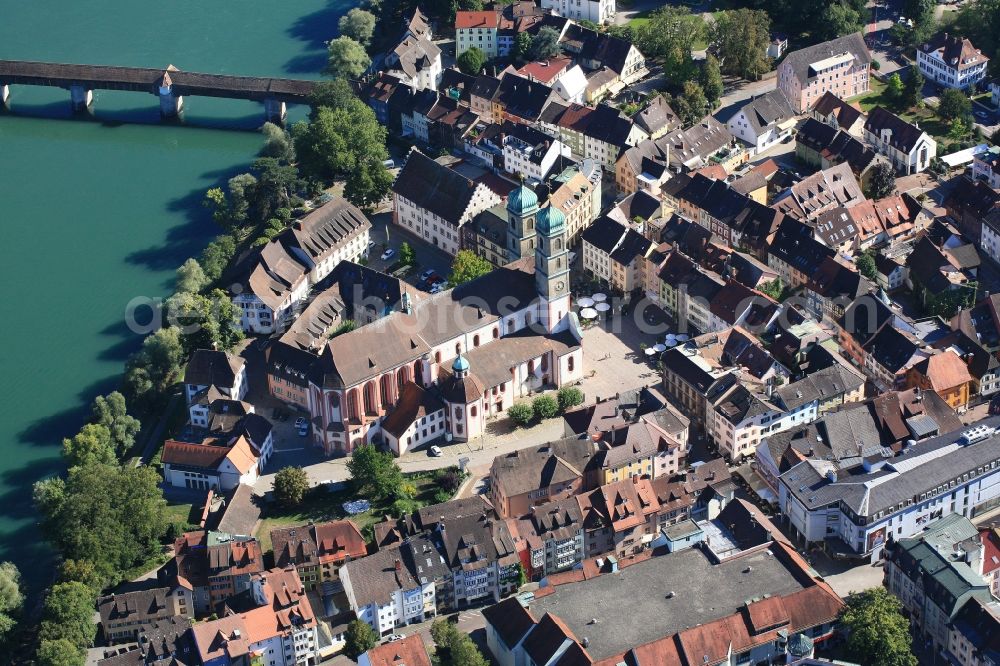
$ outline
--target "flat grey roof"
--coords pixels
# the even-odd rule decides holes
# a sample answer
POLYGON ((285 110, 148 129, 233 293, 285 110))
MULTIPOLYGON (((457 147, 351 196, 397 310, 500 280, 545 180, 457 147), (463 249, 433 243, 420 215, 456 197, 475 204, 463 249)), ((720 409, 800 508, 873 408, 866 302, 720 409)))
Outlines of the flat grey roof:
POLYGON ((789 569, 766 550, 714 566, 700 548, 691 548, 651 559, 589 580, 557 586, 552 594, 536 599, 529 604, 529 609, 536 619, 550 612, 563 620, 578 640, 589 639, 588 653, 596 660, 601 660, 634 647, 736 613, 750 598, 790 594, 803 588, 789 569), (675 594, 667 599, 669 591, 675 594))

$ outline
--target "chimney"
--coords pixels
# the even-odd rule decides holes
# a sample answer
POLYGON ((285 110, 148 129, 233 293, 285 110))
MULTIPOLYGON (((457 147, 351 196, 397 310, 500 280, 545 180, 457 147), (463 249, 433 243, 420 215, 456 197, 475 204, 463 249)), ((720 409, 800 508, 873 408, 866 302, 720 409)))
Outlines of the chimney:
POLYGON ((401 561, 399 559, 395 559, 394 562, 394 567, 396 572, 400 572, 402 567, 401 565, 401 561))

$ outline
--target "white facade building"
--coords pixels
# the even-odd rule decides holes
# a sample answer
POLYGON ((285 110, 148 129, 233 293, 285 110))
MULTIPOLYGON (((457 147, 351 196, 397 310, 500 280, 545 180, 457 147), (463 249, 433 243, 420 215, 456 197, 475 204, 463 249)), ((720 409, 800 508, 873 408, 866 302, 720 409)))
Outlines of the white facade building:
POLYGON ((846 545, 854 555, 879 560, 890 531, 894 538, 909 537, 921 531, 934 520, 956 513, 971 518, 1000 506, 1000 417, 991 417, 962 430, 938 436, 907 447, 901 455, 860 463, 848 471, 841 471, 832 461, 806 459, 778 478, 779 505, 782 514, 798 539, 806 545, 836 539, 846 545))
POLYGON ((731 134, 751 145, 756 154, 762 152, 791 135, 795 127, 795 114, 783 92, 775 89, 748 102, 729 121, 727 126, 731 134))
POLYGON ((500 203, 500 197, 482 183, 475 183, 457 172, 435 161, 418 151, 413 150, 393 186, 394 212, 394 222, 404 227, 422 239, 452 255, 456 255, 461 248, 461 227, 480 213, 500 203))
POLYGON ((969 40, 959 36, 941 33, 928 42, 918 46, 916 52, 918 67, 926 79, 947 88, 965 89, 983 80, 986 75, 989 58, 973 46, 969 40))
POLYGON ((576 20, 587 20, 598 24, 611 23, 616 15, 616 5, 615 0, 542 0, 541 9, 551 9, 556 15, 576 20))

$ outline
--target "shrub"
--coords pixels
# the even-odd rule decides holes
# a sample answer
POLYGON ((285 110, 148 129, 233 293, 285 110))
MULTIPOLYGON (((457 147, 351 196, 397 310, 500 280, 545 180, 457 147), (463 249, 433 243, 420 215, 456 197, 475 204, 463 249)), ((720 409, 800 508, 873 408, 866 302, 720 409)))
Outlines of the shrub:
POLYGON ((434 502, 439 504, 447 502, 451 500, 453 496, 453 492, 447 490, 443 488, 439 488, 435 493, 434 498, 434 502))
POLYGON ((446 468, 436 471, 435 479, 440 487, 453 493, 458 489, 461 484, 462 479, 461 474, 456 468, 446 468))
POLYGON ((535 398, 532 403, 532 409, 536 418, 541 420, 556 417, 559 412, 559 404, 556 399, 549 395, 540 395, 535 398))
POLYGON ((582 403, 584 399, 584 395, 578 388, 572 387, 564 387, 558 390, 557 398, 560 410, 565 411, 582 403))
POLYGON ((533 421, 535 414, 534 410, 531 404, 525 403, 518 403, 513 405, 507 410, 507 414, 516 425, 521 426, 527 426, 533 421))

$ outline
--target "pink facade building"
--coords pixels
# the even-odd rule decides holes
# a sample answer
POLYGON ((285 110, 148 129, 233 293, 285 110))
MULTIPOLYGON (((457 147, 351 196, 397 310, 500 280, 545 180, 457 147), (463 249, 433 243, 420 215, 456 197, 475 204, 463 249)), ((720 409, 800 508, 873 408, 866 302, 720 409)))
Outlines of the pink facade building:
POLYGON ((804 113, 828 91, 844 100, 867 93, 870 86, 870 69, 871 57, 862 37, 858 32, 843 37, 789 53, 777 69, 778 87, 786 96, 796 113, 804 113))

